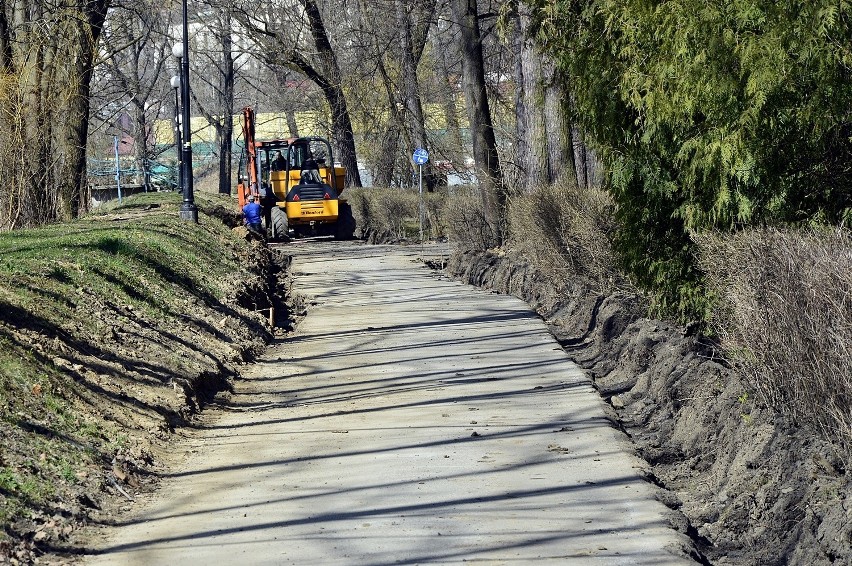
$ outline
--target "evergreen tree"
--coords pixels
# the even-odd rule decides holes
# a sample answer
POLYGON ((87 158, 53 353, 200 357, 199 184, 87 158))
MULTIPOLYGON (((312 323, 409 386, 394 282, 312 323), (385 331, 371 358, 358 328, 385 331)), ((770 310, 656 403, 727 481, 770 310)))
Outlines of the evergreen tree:
POLYGON ((725 1, 667 0, 530 0, 535 7, 532 28, 540 45, 559 63, 576 96, 577 119, 597 147, 609 171, 608 185, 618 204, 621 223, 620 250, 626 266, 638 282, 655 291, 662 305, 687 317, 701 317, 706 307, 700 274, 694 264, 690 232, 710 228, 733 230, 752 224, 821 222, 840 225, 852 221, 852 117, 849 109, 852 102, 850 2, 843 0, 741 0, 725 1))

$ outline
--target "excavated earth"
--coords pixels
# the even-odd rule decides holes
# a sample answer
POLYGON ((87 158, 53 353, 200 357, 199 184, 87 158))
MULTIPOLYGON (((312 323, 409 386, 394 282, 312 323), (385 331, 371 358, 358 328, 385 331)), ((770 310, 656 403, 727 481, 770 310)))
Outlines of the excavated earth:
MULTIPOLYGON (((583 280, 553 282, 518 256, 489 252, 466 252, 453 255, 445 269, 448 274, 469 283, 516 296, 530 304, 547 322, 551 330, 573 359, 588 371, 601 395, 611 404, 640 455, 650 463, 664 503, 684 516, 680 528, 691 536, 709 563, 718 565, 852 564, 852 479, 837 454, 808 431, 797 429, 753 402, 746 384, 726 365, 712 342, 672 324, 645 318, 641 298, 621 292, 604 296, 583 280)), ((152 467, 151 460, 165 460, 171 427, 184 425, 184 408, 159 411, 169 416, 165 425, 155 421, 139 423, 122 462, 141 483, 129 495, 150 491, 155 478, 144 471, 152 467)), ((251 343, 239 344, 246 352, 234 353, 232 340, 210 341, 207 351, 215 353, 212 374, 201 370, 198 375, 215 375, 227 382, 234 360, 250 359, 270 336, 256 319, 247 317, 239 323, 258 331, 251 343)), ((101 494, 93 494, 98 510, 81 511, 78 523, 111 522, 133 508, 111 482, 101 494)), ((176 395, 184 406, 202 405, 205 388, 212 394, 226 387, 198 380, 176 395)), ((46 539, 41 549, 60 553, 42 557, 41 563, 64 562, 77 537, 57 537, 46 539)), ((259 270, 286 269, 287 258, 270 256, 262 246, 257 246, 259 270)), ((213 327, 224 323, 220 312, 195 302, 195 316, 213 327)), ((267 292, 270 278, 281 293, 287 284, 281 277, 255 272, 259 296, 267 292)), ((151 391, 151 404, 164 403, 161 391, 151 391)), ((186 333, 197 334, 196 326, 187 324, 186 333)), ((182 335, 183 328, 170 331, 182 335)))
POLYGON ((519 297, 535 308, 573 359, 590 373, 600 394, 612 405, 624 430, 630 435, 640 455, 652 465, 655 482, 664 487, 664 504, 680 511, 689 523, 683 525, 712 565, 852 564, 852 477, 835 450, 806 430, 802 430, 754 403, 744 380, 725 364, 715 344, 687 329, 646 317, 639 297, 624 293, 601 295, 586 281, 554 282, 512 253, 467 252, 454 254, 447 267, 449 274, 466 282, 519 297))
MULTIPOLYGON (((254 359, 272 338, 266 307, 277 306, 286 318, 285 307, 277 302, 288 258, 274 253, 240 227, 232 228, 236 239, 223 236, 229 230, 218 225, 235 226, 241 221, 238 213, 200 201, 201 227, 209 241, 223 237, 239 256, 240 266, 222 286, 230 290, 222 300, 206 295, 175 275, 167 283, 177 316, 159 316, 119 298, 119 293, 100 293, 81 288, 67 297, 98 332, 89 332, 78 322, 67 320, 61 328, 52 326, 22 310, 6 312, 0 318, 0 332, 12 342, 31 349, 35 358, 46 360, 47 371, 53 371, 67 388, 55 394, 64 396, 72 412, 95 424, 110 444, 100 449, 89 441, 68 437, 68 443, 97 456, 75 462, 67 475, 54 480, 55 497, 18 514, 13 523, 1 526, 10 536, 0 542, 0 564, 64 564, 73 558, 87 526, 111 523, 140 505, 143 496, 157 486, 157 470, 170 459, 170 445, 192 427, 202 410, 218 394, 229 391, 240 366, 254 359), (233 244, 242 239, 246 245, 233 244)), ((5 427, 0 464, 36 467, 52 456, 45 453, 32 455, 33 436, 59 437, 47 425, 21 412, 19 427, 5 427), (35 432, 28 436, 16 430, 35 432)), ((106 221, 127 224, 139 218, 178 212, 176 204, 171 207, 155 205, 144 211, 122 209, 106 221)), ((34 389, 29 405, 38 406, 40 390, 34 389)))

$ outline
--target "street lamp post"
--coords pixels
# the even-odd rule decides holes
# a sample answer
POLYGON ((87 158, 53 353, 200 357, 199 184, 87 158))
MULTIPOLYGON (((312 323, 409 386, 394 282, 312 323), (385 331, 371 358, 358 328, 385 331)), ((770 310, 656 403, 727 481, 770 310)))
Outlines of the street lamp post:
POLYGON ((188 25, 187 0, 182 1, 182 23, 183 41, 173 47, 173 55, 179 59, 180 67, 181 106, 182 138, 181 166, 182 178, 183 201, 180 210, 180 217, 185 220, 198 221, 198 211, 194 202, 190 116, 189 54, 188 41, 188 25))
POLYGON ((179 90, 181 82, 180 76, 176 75, 171 77, 170 81, 170 85, 175 94, 174 120, 175 144, 177 156, 177 186, 183 191, 182 141, 181 126, 180 94, 179 90))

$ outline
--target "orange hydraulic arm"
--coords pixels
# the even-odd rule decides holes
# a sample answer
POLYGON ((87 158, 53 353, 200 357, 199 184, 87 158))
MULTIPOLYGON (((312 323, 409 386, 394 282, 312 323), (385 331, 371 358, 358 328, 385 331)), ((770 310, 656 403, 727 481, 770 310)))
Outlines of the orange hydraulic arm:
POLYGON ((255 144, 255 119, 254 110, 250 107, 243 108, 243 135, 246 146, 246 155, 247 159, 246 168, 248 179, 241 179, 238 185, 238 196, 240 209, 244 206, 246 202, 249 194, 253 194, 259 201, 259 186, 260 186, 257 162, 257 152, 255 144))

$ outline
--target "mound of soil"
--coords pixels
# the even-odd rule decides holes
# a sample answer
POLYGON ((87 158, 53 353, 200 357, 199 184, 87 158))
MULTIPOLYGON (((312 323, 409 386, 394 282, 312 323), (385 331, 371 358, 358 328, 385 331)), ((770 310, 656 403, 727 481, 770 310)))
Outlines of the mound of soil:
MULTIPOLYGON (((223 253, 218 260, 234 267, 229 277, 219 283, 228 292, 220 299, 193 287, 192 282, 166 279, 154 282, 169 306, 155 308, 129 302, 110 287, 69 289, 63 299, 74 304, 74 316, 55 326, 20 310, 1 313, 0 336, 43 367, 51 381, 32 387, 32 399, 21 406, 13 422, 2 423, 4 442, 0 465, 13 469, 30 469, 51 481, 53 491, 37 504, 24 500, 3 528, 5 536, 0 542, 0 564, 65 563, 61 556, 73 554, 81 528, 95 523, 109 524, 136 504, 139 495, 152 489, 178 427, 191 426, 199 411, 219 394, 230 390, 240 365, 253 360, 271 338, 269 306, 275 307, 277 318, 289 316, 278 298, 284 295, 282 274, 290 259, 269 249, 238 225, 230 230, 214 224, 221 221, 226 227, 239 224, 239 216, 220 206, 207 206, 199 229, 210 253, 223 253), (68 413, 85 422, 88 433, 58 433, 54 417, 42 410, 48 393, 69 407, 68 413), (61 454, 67 469, 58 474, 51 469, 61 454), (45 445, 34 452, 33 445, 45 445)), ((147 216, 164 214, 162 210, 123 211, 105 221, 128 223, 147 216)), ((0 490, 0 504, 7 494, 0 490)), ((177 215, 175 207, 165 213, 177 215)))
POLYGON ((467 252, 454 254, 446 271, 463 281, 520 297, 537 310, 574 361, 587 370, 601 394, 616 410, 619 422, 653 470, 652 480, 665 489, 662 501, 687 519, 678 527, 688 532, 708 561, 717 565, 852 564, 852 480, 833 446, 817 440, 812 432, 799 428, 755 403, 748 393, 747 383, 723 362, 716 345, 684 328, 644 317, 644 302, 630 293, 599 294, 583 281, 554 282, 516 255, 487 252, 467 252))

